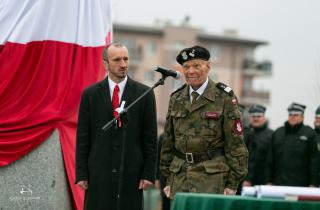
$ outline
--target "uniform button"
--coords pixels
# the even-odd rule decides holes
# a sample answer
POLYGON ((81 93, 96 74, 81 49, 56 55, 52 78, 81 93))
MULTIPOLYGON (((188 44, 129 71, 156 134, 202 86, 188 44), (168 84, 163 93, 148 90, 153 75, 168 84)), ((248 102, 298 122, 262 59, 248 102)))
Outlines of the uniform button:
POLYGON ((117 169, 113 168, 112 171, 112 173, 117 173, 117 169))
POLYGON ((118 148, 118 146, 113 146, 113 150, 116 151, 118 148))

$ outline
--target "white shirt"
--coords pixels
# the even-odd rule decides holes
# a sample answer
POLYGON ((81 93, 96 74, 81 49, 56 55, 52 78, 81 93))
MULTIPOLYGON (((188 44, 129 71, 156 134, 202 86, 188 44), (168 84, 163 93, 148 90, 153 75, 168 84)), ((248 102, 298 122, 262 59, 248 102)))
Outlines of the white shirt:
MULTIPOLYGON (((208 84, 208 76, 206 80, 202 85, 202 86, 197 89, 196 91, 199 95, 197 99, 196 100, 198 100, 198 98, 202 95, 208 84)), ((189 90, 190 102, 192 102, 192 97, 191 93, 195 91, 196 90, 192 90, 194 89, 190 86, 189 90)))
POLYGON ((118 84, 117 84, 108 77, 108 79, 110 94, 111 99, 112 101, 113 92, 116 85, 120 86, 119 87, 119 101, 120 103, 124 90, 127 80, 127 76, 126 75, 125 79, 118 84))

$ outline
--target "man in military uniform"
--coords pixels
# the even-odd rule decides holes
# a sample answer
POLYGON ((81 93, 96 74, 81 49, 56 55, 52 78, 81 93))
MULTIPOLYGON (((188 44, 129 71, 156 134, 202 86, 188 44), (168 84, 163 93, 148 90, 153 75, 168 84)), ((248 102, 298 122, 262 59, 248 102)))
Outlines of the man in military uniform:
POLYGON ((266 108, 261 105, 255 104, 250 107, 249 111, 249 115, 250 127, 246 133, 245 131, 245 142, 249 151, 249 166, 248 175, 245 180, 242 184, 242 186, 249 186, 266 184, 265 170, 268 151, 272 136, 273 131, 269 127, 268 129, 268 124, 265 115, 266 108))
POLYGON ((268 184, 291 186, 317 186, 317 176, 318 162, 317 157, 318 153, 316 136, 314 130, 310 127, 303 124, 304 117, 304 113, 306 106, 296 103, 292 103, 288 108, 289 115, 288 120, 285 124, 274 132, 269 150, 268 161, 267 178, 268 184))
MULTIPOLYGON (((318 151, 320 151, 320 105, 316 110, 315 115, 314 126, 317 138, 317 141, 318 151)), ((320 171, 318 168, 318 185, 320 185, 320 171)), ((320 155, 319 153, 318 160, 319 162, 320 160, 320 155)), ((320 162, 319 164, 319 169, 320 167, 320 162)))
POLYGON ((238 184, 247 175, 247 170, 248 152, 243 140, 243 127, 236 97, 231 88, 221 83, 217 84, 207 77, 211 68, 210 57, 208 50, 200 46, 195 46, 181 50, 176 58, 177 62, 182 65, 183 73, 187 83, 173 93, 170 99, 165 128, 165 139, 161 150, 160 169, 167 178, 167 185, 164 190, 171 199, 176 192, 190 192, 215 193, 231 195, 235 194, 238 184))

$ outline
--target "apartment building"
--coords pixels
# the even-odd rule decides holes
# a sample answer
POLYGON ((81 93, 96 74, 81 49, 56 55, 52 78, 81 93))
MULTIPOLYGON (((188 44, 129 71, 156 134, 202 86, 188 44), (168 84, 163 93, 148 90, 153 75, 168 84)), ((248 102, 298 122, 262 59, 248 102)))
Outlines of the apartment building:
MULTIPOLYGON (((131 25, 115 23, 113 26, 113 41, 122 43, 127 46, 130 56, 130 66, 129 75, 134 79, 151 86, 161 78, 160 74, 154 71, 154 67, 158 66, 179 71, 181 67, 175 60, 176 56, 181 49, 197 44, 205 47, 210 50, 213 67, 209 76, 216 82, 222 82, 232 87, 238 98, 239 102, 247 106, 253 103, 268 104, 270 99, 270 93, 265 91, 258 91, 253 89, 253 82, 255 78, 260 77, 271 76, 272 65, 270 61, 263 61, 257 62, 254 57, 255 48, 269 44, 265 41, 242 38, 238 36, 236 31, 232 30, 228 30, 221 34, 217 34, 209 33, 199 28, 193 27, 187 24, 178 25, 166 24, 158 24, 150 26, 131 25)), ((184 79, 175 80, 171 78, 167 78, 165 84, 155 89, 155 93, 157 102, 158 127, 160 132, 162 132, 169 101, 170 94, 184 83, 184 79)))

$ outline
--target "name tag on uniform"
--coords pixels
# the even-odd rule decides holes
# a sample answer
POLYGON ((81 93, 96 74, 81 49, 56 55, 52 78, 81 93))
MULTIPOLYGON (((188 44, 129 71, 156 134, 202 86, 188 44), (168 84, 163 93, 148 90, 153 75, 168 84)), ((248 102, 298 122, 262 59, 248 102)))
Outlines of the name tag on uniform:
POLYGON ((208 119, 215 119, 215 120, 220 118, 220 114, 217 112, 208 111, 204 113, 204 117, 208 119))

